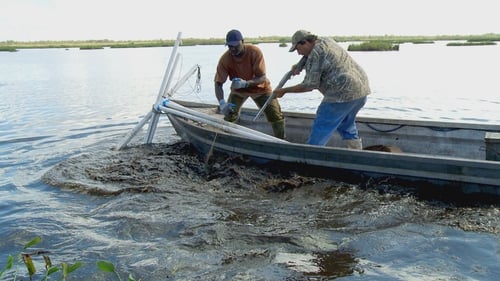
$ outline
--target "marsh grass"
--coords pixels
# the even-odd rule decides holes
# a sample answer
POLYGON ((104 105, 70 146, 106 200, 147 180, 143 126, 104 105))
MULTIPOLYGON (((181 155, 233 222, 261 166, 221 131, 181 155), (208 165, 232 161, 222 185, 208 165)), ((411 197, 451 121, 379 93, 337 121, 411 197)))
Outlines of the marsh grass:
POLYGON ((468 41, 466 42, 451 42, 447 43, 447 46, 475 46, 492 45, 496 45, 496 42, 490 41, 468 41))
POLYGON ((4 47, 0 46, 0 52, 4 51, 5 52, 15 52, 18 50, 14 47, 12 47, 6 46, 4 47))
MULTIPOLYGON (((36 48, 74 48, 87 49, 120 48, 168 47, 174 46, 176 40, 165 40, 161 39, 153 40, 140 40, 118 41, 104 39, 102 40, 59 41, 34 41, 20 42, 11 40, 0 42, 0 51, 13 51, 21 49, 36 48)), ((436 41, 457 41, 480 42, 493 42, 500 41, 500 34, 489 33, 481 35, 449 35, 427 36, 398 36, 394 35, 372 36, 329 36, 339 42, 371 42, 366 46, 377 47, 378 43, 372 42, 389 42, 394 45, 405 43, 426 44, 432 43, 436 41)), ((283 45, 291 42, 291 36, 266 36, 268 37, 245 38, 245 42, 254 44, 267 43, 275 43, 283 45)), ((225 42, 224 38, 186 38, 182 40, 181 45, 185 46, 206 45, 223 45, 225 42)), ((380 48, 386 48, 388 45, 379 45, 380 48)))
POLYGON ((399 45, 397 44, 393 44, 392 42, 384 41, 369 41, 367 42, 363 42, 359 44, 350 44, 348 47, 348 51, 398 51, 399 49, 399 45))
POLYGON ((100 49, 104 49, 104 47, 102 46, 92 45, 89 45, 85 46, 80 46, 79 49, 81 50, 85 50, 100 49))

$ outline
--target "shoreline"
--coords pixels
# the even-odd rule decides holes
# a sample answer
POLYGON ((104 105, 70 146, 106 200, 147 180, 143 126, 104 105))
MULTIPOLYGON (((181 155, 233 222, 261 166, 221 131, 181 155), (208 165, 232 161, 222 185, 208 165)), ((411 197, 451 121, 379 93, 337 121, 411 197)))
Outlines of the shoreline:
MULTIPOLYGON (((49 40, 45 41, 0 41, 0 51, 14 51, 18 49, 43 48, 69 48, 92 49, 99 49, 107 47, 112 48, 128 48, 151 47, 167 47, 174 46, 175 40, 166 39, 144 40, 113 40, 104 39, 100 40, 71 40, 53 41, 49 40)), ((339 42, 369 42, 373 41, 382 42, 386 42, 394 44, 411 43, 419 44, 426 43, 434 43, 434 41, 466 41, 469 45, 472 41, 475 45, 483 43, 491 44, 500 41, 500 34, 489 33, 480 35, 462 35, 408 36, 389 35, 359 36, 326 36, 332 38, 339 42)), ((207 45, 221 45, 225 44, 224 38, 185 38, 181 40, 183 46, 207 45)), ((286 44, 292 41, 290 36, 267 36, 269 37, 246 38, 245 42, 254 44, 265 43, 275 43, 286 44)))

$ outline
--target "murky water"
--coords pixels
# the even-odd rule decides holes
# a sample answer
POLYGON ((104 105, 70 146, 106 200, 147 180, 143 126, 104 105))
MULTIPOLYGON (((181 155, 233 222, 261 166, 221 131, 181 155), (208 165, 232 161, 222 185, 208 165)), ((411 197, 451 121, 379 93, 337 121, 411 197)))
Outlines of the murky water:
MULTIPOLYGON (((152 146, 143 146, 141 133, 125 150, 116 151, 112 149, 149 110, 156 96, 165 65, 165 48, 148 49, 80 51, 76 50, 27 50, 12 54, 0 54, 0 131, 0 271, 6 263, 7 256, 22 251, 22 245, 37 235, 43 238, 37 249, 49 250, 53 263, 82 261, 84 265, 72 274, 72 280, 118 280, 111 274, 97 271, 96 260, 112 261, 124 280, 129 273, 143 280, 358 280, 496 280, 500 273, 500 206, 496 204, 457 204, 424 198, 412 190, 380 183, 357 185, 314 176, 307 170, 277 165, 257 166, 243 158, 235 158, 217 154, 205 159, 179 140, 164 117, 152 146)), ((403 98, 383 91, 395 85, 388 82, 384 87, 375 86, 374 102, 365 114, 374 115, 385 108, 390 115, 402 112, 403 117, 439 119, 465 120, 467 116, 453 113, 456 107, 445 108, 427 107, 429 101, 411 96, 412 107, 397 106, 403 98)), ((469 114, 490 123, 498 122, 498 97, 488 94, 472 103, 459 103, 469 114), (487 114, 475 108, 476 104, 486 104, 487 114)), ((181 95, 212 101, 211 78, 209 73, 202 87, 203 93, 195 94, 188 86, 181 95)), ((374 85, 381 85, 381 73, 375 74, 376 63, 367 66, 374 77, 374 85)), ((211 58, 203 67, 210 69, 219 55, 210 54, 211 58)), ((374 53, 361 55, 366 64, 370 55, 375 62, 380 58, 374 53)), ((317 102, 311 94, 310 104, 302 103, 305 112, 317 102)), ((198 58, 208 54, 188 48, 198 58)), ((280 80, 282 71, 273 70, 272 76, 280 80)), ((43 271, 42 261, 36 260, 39 271, 43 271)), ((419 49, 412 49, 411 56, 417 55, 419 49)), ((20 266, 20 276, 27 275, 20 266)))
POLYGON ((64 189, 100 197, 106 196, 108 201, 91 210, 86 220, 93 232, 105 231, 113 234, 113 239, 100 241, 100 247, 117 254, 122 265, 141 265, 125 268, 152 281, 170 276, 174 279, 227 280, 319 280, 332 277, 418 279, 422 277, 434 279, 447 278, 453 273, 457 279, 473 276, 479 280, 495 273, 499 256, 494 250, 485 256, 483 246, 497 248, 500 231, 500 210, 493 206, 458 206, 448 203, 422 200, 402 187, 393 192, 382 186, 364 188, 328 179, 304 176, 298 171, 280 171, 275 167, 256 166, 244 159, 215 155, 210 159, 204 159, 184 143, 173 143, 169 145, 137 146, 119 152, 111 151, 82 155, 60 163, 46 173, 43 178, 44 182, 64 189), (91 226, 91 221, 101 221, 96 227, 91 226), (479 264, 473 260, 478 257, 483 261, 479 264), (487 255, 490 261, 484 264, 487 255))

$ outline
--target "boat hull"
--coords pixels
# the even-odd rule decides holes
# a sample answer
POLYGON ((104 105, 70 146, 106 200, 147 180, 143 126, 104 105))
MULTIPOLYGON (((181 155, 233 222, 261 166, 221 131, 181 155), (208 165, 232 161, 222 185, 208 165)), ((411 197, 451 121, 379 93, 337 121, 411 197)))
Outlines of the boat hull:
MULTIPOLYGON (((169 114, 169 118, 177 133, 186 141, 192 143, 201 153, 207 153, 212 150, 239 155, 245 155, 260 163, 271 161, 278 161, 285 163, 302 165, 309 171, 320 171, 324 174, 328 174, 343 180, 347 178, 366 182, 400 184, 420 188, 434 188, 433 191, 446 192, 451 191, 463 194, 486 194, 500 197, 500 162, 466 158, 462 157, 452 157, 435 154, 421 154, 409 152, 395 153, 365 150, 355 150, 339 147, 309 145, 301 143, 289 142, 285 143, 257 140, 228 133, 219 130, 215 130, 210 126, 169 114)), ((302 136, 295 136, 296 139, 304 138, 308 131, 302 127, 301 132, 307 132, 302 136)), ((255 129, 266 126, 265 121, 255 125, 255 129)), ((312 120, 305 120, 305 127, 312 120)), ((295 126, 287 123, 287 135, 289 126, 295 126)), ((244 120, 240 123, 250 122, 244 120)))

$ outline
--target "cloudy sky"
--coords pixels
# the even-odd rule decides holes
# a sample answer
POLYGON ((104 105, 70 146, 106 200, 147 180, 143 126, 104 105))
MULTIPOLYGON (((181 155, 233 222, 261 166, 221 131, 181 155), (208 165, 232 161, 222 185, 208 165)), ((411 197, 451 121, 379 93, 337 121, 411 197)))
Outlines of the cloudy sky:
POLYGON ((223 38, 228 30, 233 28, 240 29, 246 37, 268 36, 272 35, 291 36, 296 29, 307 29, 319 35, 331 36, 340 35, 440 35, 500 33, 500 18, 495 0, 318 0, 293 0, 283 1, 263 0, 241 1, 215 0, 181 0, 177 1, 165 0, 0 0, 0 41, 73 40, 107 39, 116 40, 175 39, 180 31, 183 38, 223 38))

